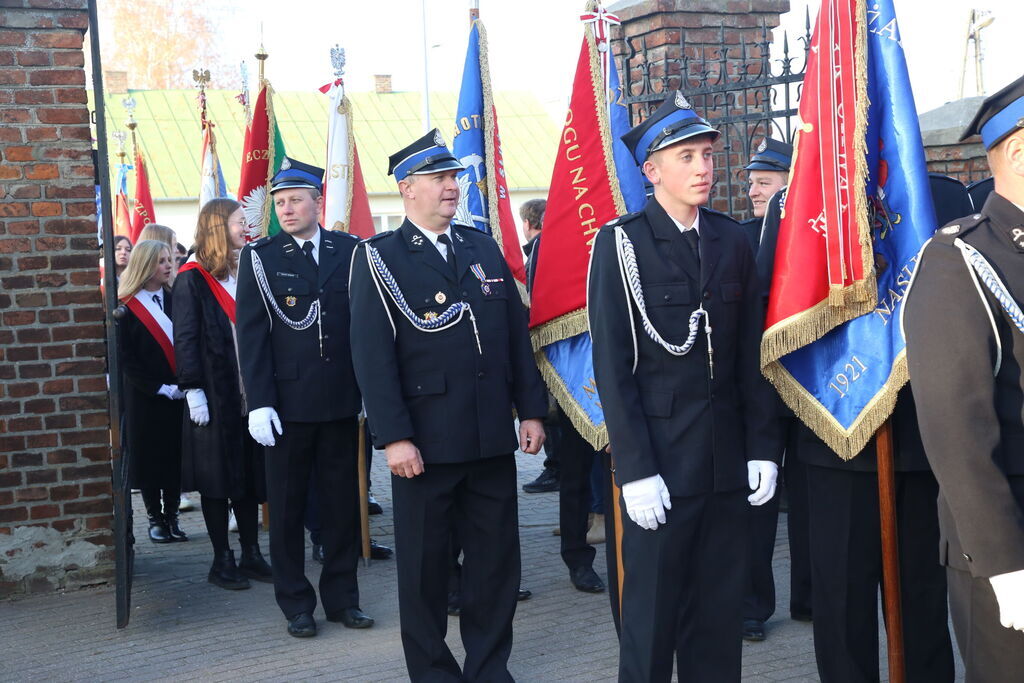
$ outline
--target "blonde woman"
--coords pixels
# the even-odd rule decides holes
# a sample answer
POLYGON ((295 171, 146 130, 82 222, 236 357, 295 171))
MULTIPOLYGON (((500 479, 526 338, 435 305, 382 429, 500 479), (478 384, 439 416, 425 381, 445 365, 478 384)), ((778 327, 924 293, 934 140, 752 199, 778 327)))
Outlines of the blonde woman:
POLYGON ((150 223, 144 227, 139 236, 138 241, 149 240, 155 240, 161 242, 166 245, 171 255, 172 263, 172 272, 170 282, 172 286, 178 270, 176 261, 178 244, 175 231, 168 227, 160 224, 150 223))
POLYGON ((249 588, 248 578, 268 582, 272 581, 271 567, 263 558, 258 543, 258 504, 266 499, 262 448, 254 443, 246 428, 244 399, 239 374, 234 326, 236 278, 239 251, 244 245, 245 216, 240 204, 230 199, 214 199, 205 204, 198 217, 194 255, 182 268, 172 290, 175 307, 175 348, 180 389, 185 390, 189 412, 183 432, 183 489, 200 491, 202 511, 215 555, 207 581, 228 590, 249 588), (237 565, 228 538, 229 505, 237 521, 242 555, 237 565))
POLYGON ((177 524, 181 475, 181 426, 184 394, 178 389, 176 378, 170 293, 167 286, 173 271, 172 253, 162 241, 142 240, 135 245, 127 267, 120 279, 118 297, 129 312, 119 321, 118 348, 125 384, 125 441, 129 456, 129 476, 132 488, 141 489, 149 520, 149 538, 154 544, 189 540, 177 524))

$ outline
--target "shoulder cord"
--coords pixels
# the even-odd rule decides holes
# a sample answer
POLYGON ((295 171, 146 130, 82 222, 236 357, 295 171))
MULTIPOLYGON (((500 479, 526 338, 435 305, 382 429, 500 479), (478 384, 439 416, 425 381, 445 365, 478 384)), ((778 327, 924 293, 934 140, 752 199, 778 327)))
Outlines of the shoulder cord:
MULTIPOLYGON (((960 250, 965 262, 969 268, 981 295, 978 277, 984 283, 1019 331, 1024 333, 1024 313, 1008 291, 1006 287, 990 264, 980 252, 970 245, 957 238, 954 243, 960 250)), ((986 310, 989 316, 998 350, 996 367, 994 373, 998 373, 1001 362, 1002 352, 1000 338, 990 309, 986 301, 986 310)))
POLYGON ((415 329, 425 332, 438 332, 458 324, 467 312, 470 317, 479 354, 483 354, 475 318, 470 303, 461 301, 455 302, 436 318, 430 319, 421 318, 412 310, 387 266, 375 247, 367 243, 366 250, 370 271, 378 287, 382 286, 398 309, 415 329))
POLYGON ((687 340, 681 345, 675 345, 666 341, 654 327, 648 316, 633 245, 621 227, 615 227, 616 247, 624 288, 639 312, 644 330, 651 340, 673 355, 680 356, 687 354, 692 348, 697 336, 700 318, 704 317, 704 331, 707 336, 709 359, 709 364, 712 364, 713 352, 711 340, 712 327, 711 329, 708 313, 701 303, 689 316, 689 332, 687 340))
POLYGON ((313 302, 306 316, 300 321, 291 320, 278 306, 270 287, 263 268, 261 260, 255 250, 251 250, 253 268, 255 277, 264 299, 265 306, 269 306, 280 320, 292 329, 300 332, 310 327, 314 322, 319 320, 320 308, 320 302, 319 297, 313 302))

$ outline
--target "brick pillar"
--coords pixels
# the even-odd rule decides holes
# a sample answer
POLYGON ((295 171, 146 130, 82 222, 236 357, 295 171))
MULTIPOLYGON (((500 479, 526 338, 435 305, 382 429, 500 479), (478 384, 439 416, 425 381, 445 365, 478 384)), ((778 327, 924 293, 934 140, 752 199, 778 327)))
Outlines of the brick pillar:
MULTIPOLYGON (((612 49, 620 60, 627 60, 621 76, 631 96, 664 92, 664 96, 644 107, 634 105, 634 122, 644 119, 673 90, 680 89, 688 96, 696 111, 713 119, 727 113, 737 114, 744 104, 756 105, 763 96, 763 90, 740 89, 732 92, 734 108, 723 104, 724 94, 693 96, 689 91, 696 87, 737 80, 741 74, 749 79, 778 68, 767 60, 766 47, 772 40, 772 30, 779 25, 781 14, 789 11, 789 0, 623 0, 608 7, 623 22, 613 30, 612 49), (684 54, 687 59, 687 74, 681 74, 684 54), (644 86, 645 70, 650 86, 644 86), (646 60, 641 52, 647 50, 646 60)), ((752 142, 730 132, 719 144, 734 173, 748 162, 752 142)), ((747 209, 742 182, 733 181, 734 206, 747 209)), ((728 211, 728 201, 722 194, 712 198, 712 208, 728 211)), ((726 167, 724 156, 716 155, 716 171, 720 183, 726 167)))
POLYGON ((984 179, 992 175, 988 163, 986 151, 980 141, 980 137, 975 136, 961 143, 956 140, 949 140, 944 143, 935 141, 925 143, 925 151, 927 170, 956 178, 965 184, 984 179))
POLYGON ((91 141, 85 84, 83 41, 88 24, 87 0, 4 0, 0 20, 0 307, 2 322, 0 337, 0 597, 108 582, 113 573, 111 477, 105 370, 104 316, 100 298, 91 141))

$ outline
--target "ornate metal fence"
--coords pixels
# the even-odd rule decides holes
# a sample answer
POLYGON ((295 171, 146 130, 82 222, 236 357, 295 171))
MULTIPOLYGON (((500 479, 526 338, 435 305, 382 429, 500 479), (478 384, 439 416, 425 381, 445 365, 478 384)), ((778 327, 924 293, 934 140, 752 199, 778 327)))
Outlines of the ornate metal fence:
POLYGON ((716 181, 711 197, 711 205, 737 218, 749 217, 750 209, 746 197, 746 177, 741 171, 756 145, 766 136, 792 143, 811 33, 809 10, 805 16, 805 31, 796 40, 804 45, 791 50, 788 34, 782 36, 781 56, 773 59, 770 54, 769 30, 763 21, 759 29, 741 29, 738 42, 727 42, 726 26, 719 26, 717 41, 686 42, 688 28, 680 27, 678 47, 662 45, 649 49, 646 35, 624 39, 626 50, 619 58, 624 81, 625 100, 634 126, 654 111, 672 90, 681 90, 697 112, 718 128, 722 134, 715 155, 716 181), (757 40, 747 39, 753 32, 757 40))

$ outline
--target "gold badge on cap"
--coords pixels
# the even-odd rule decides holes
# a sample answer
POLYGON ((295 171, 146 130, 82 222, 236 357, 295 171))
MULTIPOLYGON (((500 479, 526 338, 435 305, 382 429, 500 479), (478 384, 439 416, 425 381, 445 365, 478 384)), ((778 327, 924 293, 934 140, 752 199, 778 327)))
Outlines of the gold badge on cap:
POLYGON ((446 295, 440 291, 435 294, 434 299, 436 303, 440 304, 444 304, 447 299, 446 295))
POLYGON ((297 298, 294 296, 286 296, 285 299, 285 304, 289 307, 294 307, 297 303, 297 298))

